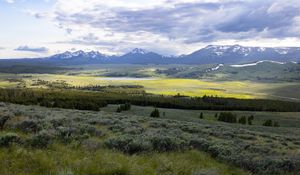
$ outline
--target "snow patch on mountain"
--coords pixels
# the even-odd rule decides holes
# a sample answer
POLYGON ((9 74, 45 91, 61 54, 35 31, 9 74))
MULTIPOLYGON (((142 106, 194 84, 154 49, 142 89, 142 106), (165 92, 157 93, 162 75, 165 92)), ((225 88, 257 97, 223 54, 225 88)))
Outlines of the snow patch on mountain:
POLYGON ((267 60, 263 60, 261 61, 257 61, 259 62, 245 64, 235 65, 231 65, 229 66, 237 68, 244 67, 255 66, 261 63, 267 62, 272 63, 279 64, 283 65, 281 64, 286 64, 286 62, 282 62, 267 60))
POLYGON ((208 73, 207 72, 215 71, 219 69, 224 66, 223 64, 219 64, 215 67, 209 68, 204 72, 208 73))
POLYGON ((150 53, 148 51, 143 49, 137 48, 133 49, 130 53, 135 54, 145 54, 150 53))
POLYGON ((281 49, 275 49, 276 52, 282 55, 285 55, 289 53, 289 49, 285 48, 281 49))

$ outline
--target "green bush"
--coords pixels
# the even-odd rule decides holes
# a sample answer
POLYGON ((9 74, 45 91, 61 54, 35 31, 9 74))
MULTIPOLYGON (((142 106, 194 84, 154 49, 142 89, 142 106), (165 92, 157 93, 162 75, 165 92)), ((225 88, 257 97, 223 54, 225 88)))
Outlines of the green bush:
POLYGON ((0 116, 0 130, 3 130, 4 128, 5 123, 10 119, 10 116, 8 115, 3 115, 5 116, 0 116))
POLYGON ((22 121, 23 122, 17 124, 16 127, 18 129, 24 132, 37 132, 39 129, 37 121, 33 120, 26 120, 22 121))
POLYGON ((49 144, 50 145, 53 141, 53 135, 50 134, 49 131, 44 131, 46 130, 39 132, 38 134, 34 135, 29 139, 27 140, 27 144, 32 147, 39 148, 47 148, 49 144))
POLYGON ((160 136, 158 135, 151 138, 152 148, 154 151, 163 152, 173 151, 180 150, 184 149, 186 147, 186 143, 183 140, 176 137, 168 136, 160 136))
POLYGON ((146 151, 150 151, 152 147, 151 148, 151 144, 149 141, 145 140, 141 137, 138 137, 130 135, 121 135, 121 136, 113 138, 111 138, 105 141, 105 145, 112 149, 115 149, 121 151, 125 153, 132 154, 146 151))

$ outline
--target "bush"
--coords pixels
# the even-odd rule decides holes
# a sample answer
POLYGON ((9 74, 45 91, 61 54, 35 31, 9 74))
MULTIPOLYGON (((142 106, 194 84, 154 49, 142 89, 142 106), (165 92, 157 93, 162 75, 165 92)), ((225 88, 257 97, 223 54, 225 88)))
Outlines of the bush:
POLYGON ((7 134, 0 136, 0 147, 7 147, 11 145, 12 143, 16 143, 20 141, 20 139, 18 135, 14 133, 7 133, 7 134))
POLYGON ((149 141, 147 141, 140 137, 138 139, 136 136, 128 135, 121 135, 121 136, 109 139, 106 142, 105 140, 105 145, 109 147, 109 148, 116 149, 125 153, 132 154, 147 151, 151 150, 151 145, 149 141))
POLYGON ((27 144, 32 147, 39 148, 46 148, 51 144, 53 139, 53 135, 49 134, 49 132, 47 131, 42 131, 37 134, 33 136, 29 139, 27 140, 27 144))
POLYGON ((229 147, 225 145, 220 143, 221 144, 213 144, 210 146, 209 146, 207 151, 212 155, 212 157, 218 158, 222 160, 225 159, 229 159, 227 158, 231 156, 231 153, 232 155, 231 149, 227 148, 229 147))
POLYGON ((3 130, 4 128, 5 123, 10 119, 10 116, 8 115, 3 115, 5 116, 0 116, 0 130, 3 130))
POLYGON ((180 139, 175 137, 169 136, 154 136, 156 137, 152 137, 151 140, 152 146, 154 151, 163 152, 173 151, 178 150, 183 150, 186 145, 183 140, 180 139))
POLYGON ((39 128, 38 129, 38 125, 36 121, 32 120, 25 120, 21 122, 22 123, 17 124, 16 128, 24 132, 37 132, 39 128))
POLYGON ((189 145, 190 146, 191 146, 196 149, 203 150, 201 151, 206 151, 208 149, 209 145, 209 143, 206 139, 202 138, 193 138, 195 139, 191 139, 189 145))
POLYGON ((74 128, 68 127, 58 127, 56 133, 57 131, 57 136, 63 143, 67 143, 71 142, 74 138, 73 139, 73 134, 74 134, 76 130, 74 128))

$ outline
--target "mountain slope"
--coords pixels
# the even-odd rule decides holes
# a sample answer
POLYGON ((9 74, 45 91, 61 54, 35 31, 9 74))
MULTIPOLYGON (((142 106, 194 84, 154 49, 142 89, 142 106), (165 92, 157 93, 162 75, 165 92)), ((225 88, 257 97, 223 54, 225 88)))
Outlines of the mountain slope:
POLYGON ((229 65, 231 64, 211 64, 203 65, 174 67, 166 69, 158 69, 156 72, 159 74, 163 74, 169 77, 184 78, 190 78, 197 79, 197 78, 214 80, 218 81, 227 80, 248 80, 270 82, 277 82, 281 81, 290 82, 299 82, 300 78, 300 64, 289 62, 285 63, 266 60, 264 61, 252 62, 252 63, 229 65))
POLYGON ((120 56, 108 56, 97 51, 83 52, 85 51, 68 52, 70 51, 44 58, 28 59, 0 60, 1 63, 33 63, 45 64, 62 65, 70 65, 93 64, 163 64, 236 64, 266 60, 285 62, 300 62, 300 47, 275 48, 255 47, 245 47, 238 45, 227 45, 222 46, 214 45, 210 45, 188 55, 184 55, 176 57, 167 57, 154 52, 144 50, 138 48, 134 49, 130 52, 120 56))
POLYGON ((130 52, 126 54, 116 58, 111 61, 114 63, 121 63, 138 64, 163 64, 172 63, 172 58, 163 56, 154 52, 151 52, 143 49, 135 48, 130 52))
POLYGON ((284 62, 291 61, 300 61, 300 48, 291 47, 289 48, 276 48, 254 47, 245 47, 238 45, 230 45, 224 46, 210 45, 193 53, 184 57, 180 61, 180 63, 190 64, 194 64, 196 63, 201 64, 224 63, 243 63, 247 62, 263 60, 284 61, 284 62))

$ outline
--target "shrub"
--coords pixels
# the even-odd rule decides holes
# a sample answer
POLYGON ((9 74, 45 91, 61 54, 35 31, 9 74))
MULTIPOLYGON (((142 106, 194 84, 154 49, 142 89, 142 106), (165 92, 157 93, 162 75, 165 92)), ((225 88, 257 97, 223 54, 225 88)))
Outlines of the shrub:
POLYGON ((229 156, 230 157, 232 153, 230 148, 227 146, 223 144, 219 143, 217 144, 213 144, 210 146, 209 146, 207 151, 212 155, 212 157, 218 158, 222 160, 227 158, 227 160, 229 156))
POLYGON ((153 109, 155 110, 151 112, 150 117, 155 118, 159 118, 160 117, 160 113, 158 109, 153 109))
POLYGON ((130 135, 122 135, 117 137, 108 139, 109 140, 105 141, 105 145, 109 147, 110 148, 119 150, 125 153, 132 154, 147 151, 151 150, 151 146, 150 142, 145 140, 141 137, 138 137, 130 135))
POLYGON ((78 129, 77 134, 81 135, 86 134, 88 134, 92 136, 99 135, 101 135, 101 131, 97 131, 97 129, 93 126, 85 124, 81 124, 83 125, 80 125, 76 128, 78 129))
POLYGON ((62 142, 67 143, 72 141, 73 139, 73 135, 76 130, 74 128, 68 127, 58 127, 56 131, 57 132, 57 136, 62 142))
POLYGON ((37 134, 33 136, 29 139, 27 140, 27 144, 30 146, 37 148, 46 148, 51 144, 53 139, 53 135, 49 134, 49 132, 47 131, 42 131, 37 134))
POLYGON ((5 116, 0 116, 0 130, 3 130, 5 124, 10 118, 10 116, 8 115, 3 115, 5 116))
POLYGON ((7 134, 0 136, 0 147, 7 147, 11 145, 12 143, 16 143, 20 141, 20 139, 18 135, 14 133, 7 133, 7 134))
POLYGON ((24 132, 37 132, 38 130, 38 125, 36 121, 32 120, 25 120, 21 122, 22 123, 17 124, 16 128, 24 132))
POLYGON ((209 145, 209 143, 206 139, 202 138, 193 138, 195 139, 191 139, 189 143, 189 146, 192 146, 193 148, 205 151, 208 149, 209 145))
POLYGON ((168 136, 154 136, 156 137, 152 137, 150 141, 151 141, 152 145, 154 151, 163 152, 173 151, 178 150, 183 150, 186 145, 183 140, 180 139, 176 137, 168 136))

